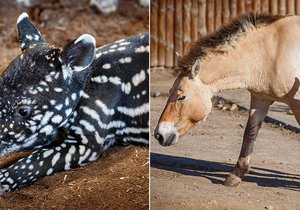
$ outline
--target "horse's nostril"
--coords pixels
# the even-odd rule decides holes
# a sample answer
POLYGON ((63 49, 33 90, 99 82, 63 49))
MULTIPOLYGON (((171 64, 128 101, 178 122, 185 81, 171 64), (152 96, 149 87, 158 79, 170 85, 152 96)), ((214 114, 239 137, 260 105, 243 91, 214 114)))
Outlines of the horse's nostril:
POLYGON ((164 140, 163 136, 158 133, 156 135, 156 139, 161 143, 163 143, 164 140))

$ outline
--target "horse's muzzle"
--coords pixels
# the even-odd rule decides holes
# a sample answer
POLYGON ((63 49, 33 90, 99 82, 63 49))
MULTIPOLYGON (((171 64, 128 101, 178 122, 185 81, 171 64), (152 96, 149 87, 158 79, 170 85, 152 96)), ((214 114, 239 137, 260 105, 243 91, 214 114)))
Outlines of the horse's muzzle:
POLYGON ((177 143, 179 136, 177 129, 174 127, 174 123, 166 122, 162 122, 158 124, 154 132, 154 136, 162 146, 169 146, 177 143))

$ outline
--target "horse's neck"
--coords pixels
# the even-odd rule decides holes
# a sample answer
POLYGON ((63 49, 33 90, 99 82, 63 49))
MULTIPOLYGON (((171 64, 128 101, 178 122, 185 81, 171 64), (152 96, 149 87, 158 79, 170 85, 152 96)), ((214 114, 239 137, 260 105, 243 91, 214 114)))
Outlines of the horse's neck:
POLYGON ((261 69, 263 69, 265 55, 263 50, 261 50, 259 46, 255 45, 255 43, 262 43, 257 41, 261 36, 254 37, 248 36, 242 42, 237 44, 233 49, 229 49, 227 53, 221 54, 216 54, 208 55, 204 60, 201 66, 201 71, 199 75, 200 80, 205 84, 210 86, 213 92, 220 92, 224 90, 235 89, 250 89, 253 85, 253 78, 259 77, 261 69))

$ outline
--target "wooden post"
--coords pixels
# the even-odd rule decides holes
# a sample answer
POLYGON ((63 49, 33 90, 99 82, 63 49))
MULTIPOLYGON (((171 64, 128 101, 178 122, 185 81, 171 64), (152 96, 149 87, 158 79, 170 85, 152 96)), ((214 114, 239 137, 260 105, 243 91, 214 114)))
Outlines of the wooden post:
POLYGON ((253 0, 253 11, 258 12, 260 12, 260 0, 253 0))
MULTIPOLYGON (((176 0, 175 3, 175 23, 174 27, 175 31, 175 52, 179 53, 181 56, 183 53, 183 40, 182 42, 183 36, 182 37, 183 30, 183 23, 182 19, 183 17, 182 13, 183 5, 182 6, 183 1, 181 0, 176 0)), ((177 66, 177 61, 175 58, 175 62, 177 66)))
POLYGON ((267 13, 269 12, 269 0, 263 0, 262 3, 262 12, 267 13))
POLYGON ((300 15, 300 1, 297 0, 296 3, 295 8, 296 6, 296 14, 299 15, 300 15))
POLYGON ((223 25, 227 24, 229 22, 230 16, 229 1, 230 0, 223 0, 222 3, 223 3, 222 8, 222 15, 223 25))
POLYGON ((199 0, 199 29, 198 33, 199 37, 201 37, 205 35, 206 33, 207 35, 206 19, 206 0, 199 0))
POLYGON ((245 11, 245 0, 238 0, 237 4, 238 12, 238 16, 240 16, 245 13, 246 9, 245 11))
POLYGON ((237 0, 231 0, 230 9, 230 17, 231 19, 237 16, 237 0))
POLYGON ((248 13, 253 11, 252 6, 252 0, 245 0, 245 4, 246 12, 248 12, 248 13))
POLYGON ((270 12, 273 16, 274 15, 278 14, 278 0, 270 0, 270 12))
POLYGON ((166 44, 165 42, 166 38, 165 33, 165 24, 166 6, 166 0, 159 0, 159 9, 158 22, 159 20, 158 27, 158 39, 159 37, 158 44, 158 65, 160 66, 164 66, 165 64, 165 48, 166 44))
POLYGON ((214 0, 207 0, 207 12, 206 10, 207 14, 207 29, 208 33, 212 33, 214 30, 214 0))
POLYGON ((157 66, 158 64, 157 52, 158 46, 157 39, 158 39, 157 35, 158 17, 158 4, 157 0, 152 0, 151 3, 150 11, 151 15, 150 24, 150 56, 151 66, 157 66))
POLYGON ((192 4, 191 13, 192 13, 191 18, 191 42, 195 42, 198 38, 198 21, 199 23, 198 18, 199 17, 198 10, 198 0, 192 0, 192 4))
POLYGON ((222 24, 222 5, 221 1, 217 0, 215 0, 215 21, 214 19, 215 23, 215 30, 217 30, 222 24))
POLYGON ((287 0, 287 14, 290 15, 294 15, 295 13, 295 0, 287 0))
POLYGON ((166 49, 165 66, 168 67, 173 67, 174 65, 174 24, 174 0, 167 0, 166 25, 166 49))
POLYGON ((184 13, 183 32, 184 36, 183 41, 183 46, 184 52, 187 52, 189 48, 191 40, 191 1, 184 1, 184 6, 183 4, 184 10, 183 15, 184 13))
POLYGON ((279 0, 279 9, 278 13, 281 15, 285 15, 286 13, 286 0, 279 0))

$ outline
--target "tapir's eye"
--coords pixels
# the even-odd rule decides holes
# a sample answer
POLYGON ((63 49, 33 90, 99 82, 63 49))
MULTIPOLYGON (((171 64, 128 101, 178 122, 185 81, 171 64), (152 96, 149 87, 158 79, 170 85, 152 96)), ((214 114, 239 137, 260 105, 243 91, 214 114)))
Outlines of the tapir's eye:
POLYGON ((187 97, 185 96, 181 96, 176 100, 181 101, 182 101, 187 97))
POLYGON ((17 109, 19 110, 17 111, 19 116, 23 118, 27 118, 31 113, 31 107, 27 106, 21 106, 17 109))

